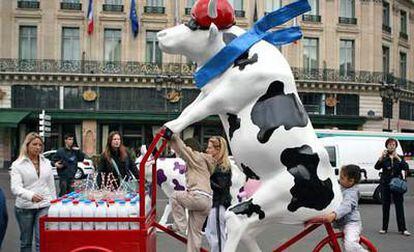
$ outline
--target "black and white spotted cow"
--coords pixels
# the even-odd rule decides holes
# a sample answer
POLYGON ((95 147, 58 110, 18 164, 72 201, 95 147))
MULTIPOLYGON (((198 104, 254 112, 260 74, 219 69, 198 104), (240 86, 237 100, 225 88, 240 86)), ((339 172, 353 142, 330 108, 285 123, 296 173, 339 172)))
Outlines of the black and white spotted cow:
MULTIPOLYGON (((178 118, 164 125, 174 132, 180 132, 188 126, 211 115, 218 114, 228 137, 230 146, 236 163, 245 171, 247 177, 254 179, 260 178, 261 184, 251 197, 240 203, 231 206, 226 213, 228 236, 224 251, 236 251, 240 238, 251 251, 261 251, 254 238, 273 222, 296 224, 300 224, 317 215, 330 212, 337 207, 342 199, 341 192, 330 164, 327 153, 318 140, 308 116, 298 96, 293 75, 288 63, 276 47, 262 40, 254 45, 243 55, 234 62, 233 66, 201 88, 201 94, 182 113, 178 118)), ((244 29, 234 26, 220 31, 213 21, 208 29, 197 29, 184 24, 161 31, 157 35, 160 47, 164 52, 172 54, 183 54, 201 66, 222 49, 229 40, 244 33, 244 29)))

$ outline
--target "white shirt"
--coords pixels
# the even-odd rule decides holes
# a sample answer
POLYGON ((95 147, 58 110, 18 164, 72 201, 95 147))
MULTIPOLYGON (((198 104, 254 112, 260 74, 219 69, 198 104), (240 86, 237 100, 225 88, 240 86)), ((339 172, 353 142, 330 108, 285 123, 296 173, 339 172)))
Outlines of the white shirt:
POLYGON ((16 201, 15 206, 19 208, 30 209, 36 209, 46 207, 50 205, 50 201, 56 198, 56 192, 54 178, 50 161, 40 154, 39 159, 40 176, 38 176, 34 165, 28 157, 21 158, 12 163, 10 175, 11 175, 11 191, 16 197, 16 201), (32 202, 32 198, 35 193, 40 195, 43 197, 42 201, 36 203, 32 202))

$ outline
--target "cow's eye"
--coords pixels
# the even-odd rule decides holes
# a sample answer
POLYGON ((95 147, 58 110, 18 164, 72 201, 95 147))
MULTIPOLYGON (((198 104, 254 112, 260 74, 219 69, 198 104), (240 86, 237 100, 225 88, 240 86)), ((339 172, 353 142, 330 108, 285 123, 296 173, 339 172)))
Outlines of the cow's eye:
POLYGON ((200 28, 200 27, 195 19, 194 20, 193 18, 189 20, 185 25, 190 28, 190 29, 194 31, 200 28))

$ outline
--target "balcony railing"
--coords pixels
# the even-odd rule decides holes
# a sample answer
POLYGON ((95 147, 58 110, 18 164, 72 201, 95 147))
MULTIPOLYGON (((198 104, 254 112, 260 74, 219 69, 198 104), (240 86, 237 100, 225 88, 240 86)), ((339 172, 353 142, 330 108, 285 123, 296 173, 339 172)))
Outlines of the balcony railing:
POLYGON ((400 34, 399 34, 401 39, 408 40, 408 34, 404 32, 400 32, 400 34))
POLYGON ((339 17, 339 23, 342 24, 349 24, 356 25, 357 23, 357 18, 343 17, 339 17))
POLYGON ((144 13, 148 13, 149 14, 153 13, 158 14, 165 14, 165 7, 161 6, 144 6, 144 13))
POLYGON ((124 10, 124 6, 122 5, 104 4, 103 4, 103 11, 110 12, 123 12, 124 10))
POLYGON ((314 15, 304 14, 306 15, 302 15, 302 21, 311 22, 320 23, 321 21, 321 16, 319 15, 314 15))
POLYGON ((187 7, 185 9, 185 15, 190 15, 191 13, 191 9, 193 8, 187 7))
POLYGON ((39 9, 40 5, 41 4, 37 1, 26 1, 22 0, 24 1, 18 1, 17 4, 18 8, 33 9, 39 9))
POLYGON ((238 17, 245 17, 245 11, 243 10, 235 10, 235 16, 238 17))
POLYGON ((392 30, 390 26, 385 24, 382 24, 382 29, 384 32, 391 33, 392 30))
POLYGON ((65 2, 61 2, 60 4, 60 8, 63 10, 82 10, 82 4, 80 3, 73 3, 65 2))
MULTIPOLYGON (((0 73, 60 73, 64 74, 68 73, 87 74, 129 75, 150 76, 161 75, 177 75, 192 77, 197 65, 190 64, 172 63, 164 63, 128 62, 83 61, 40 60, 0 59, 0 73)), ((367 83, 379 84, 384 82, 389 83, 394 83, 404 89, 414 91, 414 81, 394 77, 392 74, 387 74, 382 72, 354 71, 343 72, 335 69, 306 69, 292 67, 294 78, 299 81, 319 81, 328 82, 367 83)))

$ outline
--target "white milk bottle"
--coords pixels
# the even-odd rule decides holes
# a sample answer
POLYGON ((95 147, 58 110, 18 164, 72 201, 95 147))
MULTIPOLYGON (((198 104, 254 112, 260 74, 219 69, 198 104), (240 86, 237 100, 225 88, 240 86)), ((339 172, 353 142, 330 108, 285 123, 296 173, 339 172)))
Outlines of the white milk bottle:
MULTIPOLYGON (((82 212, 82 217, 94 218, 94 213, 96 208, 95 204, 92 204, 90 200, 85 200, 83 201, 82 212)), ((94 224, 93 226, 93 222, 84 222, 82 223, 83 227, 83 230, 93 230, 94 224)))
MULTIPOLYGON (((51 204, 48 210, 48 217, 59 217, 59 213, 61 205, 58 199, 56 199, 51 201, 51 204)), ((59 223, 57 222, 49 222, 48 225, 47 224, 49 230, 58 230, 59 228, 59 223)))
MULTIPOLYGON (((79 204, 79 201, 75 200, 72 201, 72 206, 70 210, 70 217, 75 217, 73 218, 82 217, 82 212, 81 208, 79 204)), ((74 221, 72 222, 71 223, 71 230, 81 230, 82 228, 82 222, 78 222, 74 221)))
MULTIPOLYGON (((125 201, 121 201, 119 202, 118 213, 118 217, 123 218, 127 218, 128 216, 128 209, 126 205, 125 201)), ((129 225, 128 222, 118 222, 118 229, 122 230, 126 230, 129 229, 129 225)))
MULTIPOLYGON (((139 217, 139 207, 136 200, 133 200, 129 202, 128 211, 128 217, 132 218, 136 218, 139 217)), ((131 230, 135 230, 139 229, 139 222, 129 222, 129 226, 131 230)))
MULTIPOLYGON (((59 212, 59 217, 63 217, 67 218, 70 217, 70 211, 72 203, 71 200, 67 199, 66 199, 62 201, 62 205, 59 212)), ((63 221, 59 223, 59 230, 70 230, 70 222, 63 221)))
MULTIPOLYGON (((99 201, 95 213, 95 217, 99 217, 97 218, 103 217, 107 218, 107 211, 106 202, 102 201, 99 201)), ((107 223, 105 222, 95 222, 95 230, 106 230, 107 228, 107 223)))
MULTIPOLYGON (((115 204, 115 201, 113 200, 109 200, 108 203, 107 213, 107 217, 115 218, 118 217, 118 208, 115 204)), ((108 222, 108 230, 114 230, 118 229, 118 223, 116 222, 108 222)))

